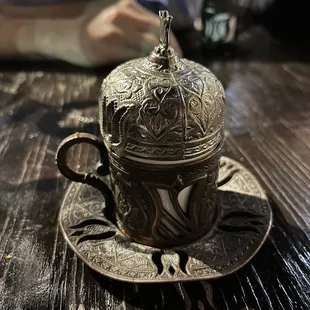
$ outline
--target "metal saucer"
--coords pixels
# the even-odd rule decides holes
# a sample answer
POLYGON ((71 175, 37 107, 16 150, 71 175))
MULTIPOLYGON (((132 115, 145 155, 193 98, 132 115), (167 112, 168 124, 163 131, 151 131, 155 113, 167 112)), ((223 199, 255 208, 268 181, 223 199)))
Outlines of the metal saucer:
POLYGON ((132 242, 123 235, 114 224, 104 216, 105 201, 101 193, 90 186, 77 183, 72 183, 68 190, 62 205, 59 218, 60 226, 66 240, 74 252, 91 268, 101 274, 117 280, 140 283, 170 282, 215 279, 227 275, 237 270, 246 264, 257 252, 264 242, 270 230, 272 219, 272 212, 265 193, 254 176, 244 167, 235 161, 226 157, 222 157, 218 181, 218 190, 217 201, 219 205, 219 215, 215 225, 211 232, 193 243, 165 250, 146 246, 132 242))

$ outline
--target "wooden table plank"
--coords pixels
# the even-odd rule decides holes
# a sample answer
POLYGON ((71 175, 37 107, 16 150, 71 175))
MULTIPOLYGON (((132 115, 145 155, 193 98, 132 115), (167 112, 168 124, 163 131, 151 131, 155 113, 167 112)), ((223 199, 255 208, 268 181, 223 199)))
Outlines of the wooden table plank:
MULTIPOLYGON (((230 310, 261 309, 310 310, 310 235, 309 231, 310 173, 309 139, 310 125, 310 64, 271 39, 262 30, 255 30, 240 53, 229 59, 207 59, 202 61, 224 82, 227 96, 226 140, 224 154, 240 161, 252 171, 262 182, 272 202, 274 221, 270 236, 263 247, 250 263, 236 273, 219 280, 188 283, 142 285, 118 282, 95 274, 80 261, 67 246, 59 230, 57 221, 60 204, 70 183, 59 174, 54 164, 55 150, 62 139, 75 131, 84 131, 99 134, 97 119, 97 98, 101 81, 106 72, 99 72, 53 69, 36 65, 32 68, 14 69, 8 65, 0 65, 0 286, 0 309, 18 310, 23 309, 80 309, 211 309, 230 310)), ((80 170, 95 163, 96 156, 88 146, 78 146, 72 158, 74 166, 80 164, 80 170)))

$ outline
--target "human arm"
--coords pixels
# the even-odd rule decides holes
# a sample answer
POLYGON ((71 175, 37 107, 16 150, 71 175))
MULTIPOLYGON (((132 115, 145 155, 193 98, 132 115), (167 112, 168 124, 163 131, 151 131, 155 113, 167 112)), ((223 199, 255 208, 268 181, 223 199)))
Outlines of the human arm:
POLYGON ((34 43, 34 37, 36 33, 35 28, 37 20, 52 20, 56 25, 59 20, 63 21, 67 19, 73 19, 82 14, 88 2, 76 2, 78 3, 73 3, 36 6, 23 6, 0 4, 0 58, 18 58, 24 56, 28 56, 37 52, 34 43))
MULTIPOLYGON (((147 55, 158 42, 159 20, 157 16, 149 12, 131 0, 123 0, 111 5, 107 5, 107 1, 93 1, 85 6, 78 9, 68 17, 63 15, 59 19, 56 10, 50 18, 46 14, 42 19, 39 13, 48 14, 43 11, 34 13, 35 16, 24 13, 26 17, 22 18, 22 11, 11 14, 3 14, 5 22, 0 25, 0 43, 6 43, 0 46, 0 57, 12 57, 20 55, 38 55, 46 57, 59 59, 82 66, 93 66, 104 65, 112 62, 116 62, 147 55), (5 32, 10 29, 10 34, 5 32)), ((178 53, 182 52, 175 38, 173 36, 172 43, 178 53)))

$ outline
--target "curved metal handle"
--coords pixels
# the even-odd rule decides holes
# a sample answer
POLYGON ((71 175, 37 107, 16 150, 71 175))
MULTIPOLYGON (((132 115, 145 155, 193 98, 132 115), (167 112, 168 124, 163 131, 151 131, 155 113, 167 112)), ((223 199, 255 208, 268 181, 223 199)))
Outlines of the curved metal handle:
POLYGON ((84 143, 90 144, 96 147, 100 154, 100 162, 97 164, 96 171, 99 176, 103 176, 109 174, 108 155, 106 148, 104 144, 100 139, 93 135, 86 133, 76 133, 69 136, 62 141, 57 150, 55 160, 57 166, 60 172, 67 178, 73 181, 88 184, 96 188, 102 192, 106 192, 106 185, 98 176, 94 174, 86 173, 81 174, 74 171, 68 166, 67 161, 67 153, 71 147, 77 144, 84 143))

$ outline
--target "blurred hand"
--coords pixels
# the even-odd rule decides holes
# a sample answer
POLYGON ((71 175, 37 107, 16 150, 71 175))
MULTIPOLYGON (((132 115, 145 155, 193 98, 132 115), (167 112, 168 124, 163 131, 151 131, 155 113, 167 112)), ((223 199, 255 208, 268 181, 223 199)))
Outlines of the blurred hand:
MULTIPOLYGON (((132 0, 123 0, 107 7, 107 1, 100 1, 92 2, 78 18, 62 20, 57 21, 53 20, 43 20, 37 21, 36 28, 36 37, 35 44, 39 53, 49 57, 56 58, 78 65, 91 67, 105 65, 110 63, 114 63, 148 55, 159 42, 159 26, 160 24, 158 16, 146 10, 132 0)), ((171 38, 172 45, 177 53, 182 57, 182 52, 176 39, 173 34, 171 38)))

